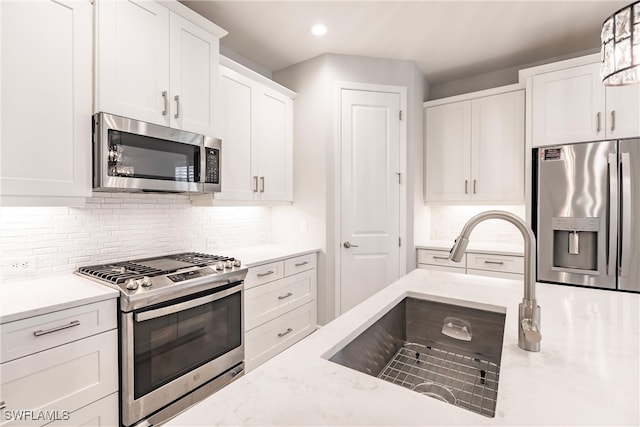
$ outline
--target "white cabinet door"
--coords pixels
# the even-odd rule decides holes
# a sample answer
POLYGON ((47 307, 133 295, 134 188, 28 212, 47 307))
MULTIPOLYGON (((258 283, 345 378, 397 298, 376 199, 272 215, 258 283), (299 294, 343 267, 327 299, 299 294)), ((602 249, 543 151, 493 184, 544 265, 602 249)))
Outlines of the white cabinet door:
POLYGON ((223 146, 221 164, 221 179, 222 191, 216 195, 216 199, 227 200, 253 200, 257 194, 257 173, 254 184, 252 169, 252 155, 254 132, 252 121, 253 100, 255 91, 253 82, 248 78, 232 70, 222 67, 221 72, 222 100, 224 105, 223 114, 223 146))
POLYGON ((171 108, 170 123, 171 127, 205 135, 214 136, 219 135, 215 122, 216 116, 216 108, 219 79, 219 41, 217 37, 198 26, 171 12, 170 17, 170 96, 171 108))
POLYGON ((261 200, 278 201, 289 201, 293 200, 292 177, 293 172, 292 139, 292 130, 293 102, 290 98, 275 91, 264 88, 258 94, 257 104, 259 113, 255 118, 257 122, 256 142, 257 164, 257 174, 259 178, 259 191, 261 200))
POLYGON ((34 203, 47 205, 51 197, 91 197, 90 166, 92 67, 92 4, 87 1, 40 1, 0 1, 0 36, 2 43, 0 54, 1 95, 0 132, 1 149, 0 164, 1 175, 0 189, 3 204, 8 196, 38 196, 34 203))
POLYGON ((635 137, 640 136, 640 85, 619 86, 612 86, 606 87, 606 108, 607 112, 606 119, 607 123, 606 130, 606 135, 607 139, 613 139, 635 137))
POLYGON ((525 154, 524 127, 524 91, 516 91, 472 100, 471 174, 470 187, 471 199, 482 201, 498 201, 502 200, 515 201, 524 200, 524 158, 525 154))
POLYGON ((97 1, 97 58, 98 66, 96 102, 96 110, 166 126, 170 125, 169 116, 169 10, 153 1, 145 0, 129 0, 125 1, 97 1))
POLYGON ((534 147, 575 142, 591 141, 605 138, 605 119, 604 115, 605 95, 605 88, 601 82, 599 72, 599 64, 591 64, 542 74, 533 77, 532 96, 532 120, 533 130, 532 143, 534 147))
POLYGON ((425 201, 430 202, 469 200, 470 181, 471 113, 471 101, 464 101, 444 105, 427 108, 425 114, 426 132, 425 163, 426 167, 425 176, 425 201))

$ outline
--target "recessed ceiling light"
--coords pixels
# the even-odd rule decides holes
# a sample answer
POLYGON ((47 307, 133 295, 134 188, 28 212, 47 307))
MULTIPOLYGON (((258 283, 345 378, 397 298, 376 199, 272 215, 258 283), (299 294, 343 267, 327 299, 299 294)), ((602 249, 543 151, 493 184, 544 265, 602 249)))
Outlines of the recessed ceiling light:
POLYGON ((326 34, 327 32, 327 27, 323 24, 316 24, 311 27, 311 33, 316 36, 322 36, 326 34))

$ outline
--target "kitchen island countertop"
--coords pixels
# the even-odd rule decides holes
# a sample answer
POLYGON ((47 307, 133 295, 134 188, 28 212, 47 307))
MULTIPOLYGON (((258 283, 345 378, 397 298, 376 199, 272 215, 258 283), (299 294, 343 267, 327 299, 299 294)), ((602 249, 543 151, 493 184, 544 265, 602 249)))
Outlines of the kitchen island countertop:
POLYGON ((517 307, 522 298, 522 282, 510 280, 425 270, 415 270, 274 358, 168 422, 166 426, 243 425, 491 425, 640 425, 640 295, 539 283, 536 287, 538 302, 541 307, 541 353, 526 352, 517 346, 517 307), (441 402, 326 360, 405 297, 413 294, 430 295, 443 299, 471 301, 506 307, 507 312, 495 419, 490 418, 441 402))

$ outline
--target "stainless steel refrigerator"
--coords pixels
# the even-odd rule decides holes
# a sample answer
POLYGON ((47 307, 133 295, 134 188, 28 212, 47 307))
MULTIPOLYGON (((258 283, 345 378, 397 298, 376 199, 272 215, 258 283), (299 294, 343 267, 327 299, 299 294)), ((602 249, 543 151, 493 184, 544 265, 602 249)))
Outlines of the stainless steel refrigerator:
POLYGON ((537 281, 640 292, 640 139, 595 142, 540 148, 537 152, 537 164, 535 170, 535 217, 537 244, 537 281))

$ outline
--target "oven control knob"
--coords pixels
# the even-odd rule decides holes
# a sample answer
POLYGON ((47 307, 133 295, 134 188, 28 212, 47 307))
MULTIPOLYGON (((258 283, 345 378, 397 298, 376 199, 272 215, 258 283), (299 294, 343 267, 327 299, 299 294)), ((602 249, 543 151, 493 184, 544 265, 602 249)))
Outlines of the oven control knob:
POLYGON ((221 271, 224 270, 225 264, 224 266, 224 262, 218 262, 217 264, 216 262, 215 268, 217 271, 221 271))
POLYGON ((225 268, 227 269, 231 269, 233 266, 233 261, 229 260, 225 262, 225 268))
POLYGON ((135 290, 137 289, 139 285, 137 280, 135 279, 128 279, 125 283, 126 288, 129 290, 135 290))
POLYGON ((143 287, 150 287, 152 286, 152 282, 150 278, 151 277, 145 276, 143 278, 138 280, 143 287))
POLYGON ((236 267, 240 267, 241 265, 241 261, 237 259, 236 259, 233 261, 233 265, 236 267))

